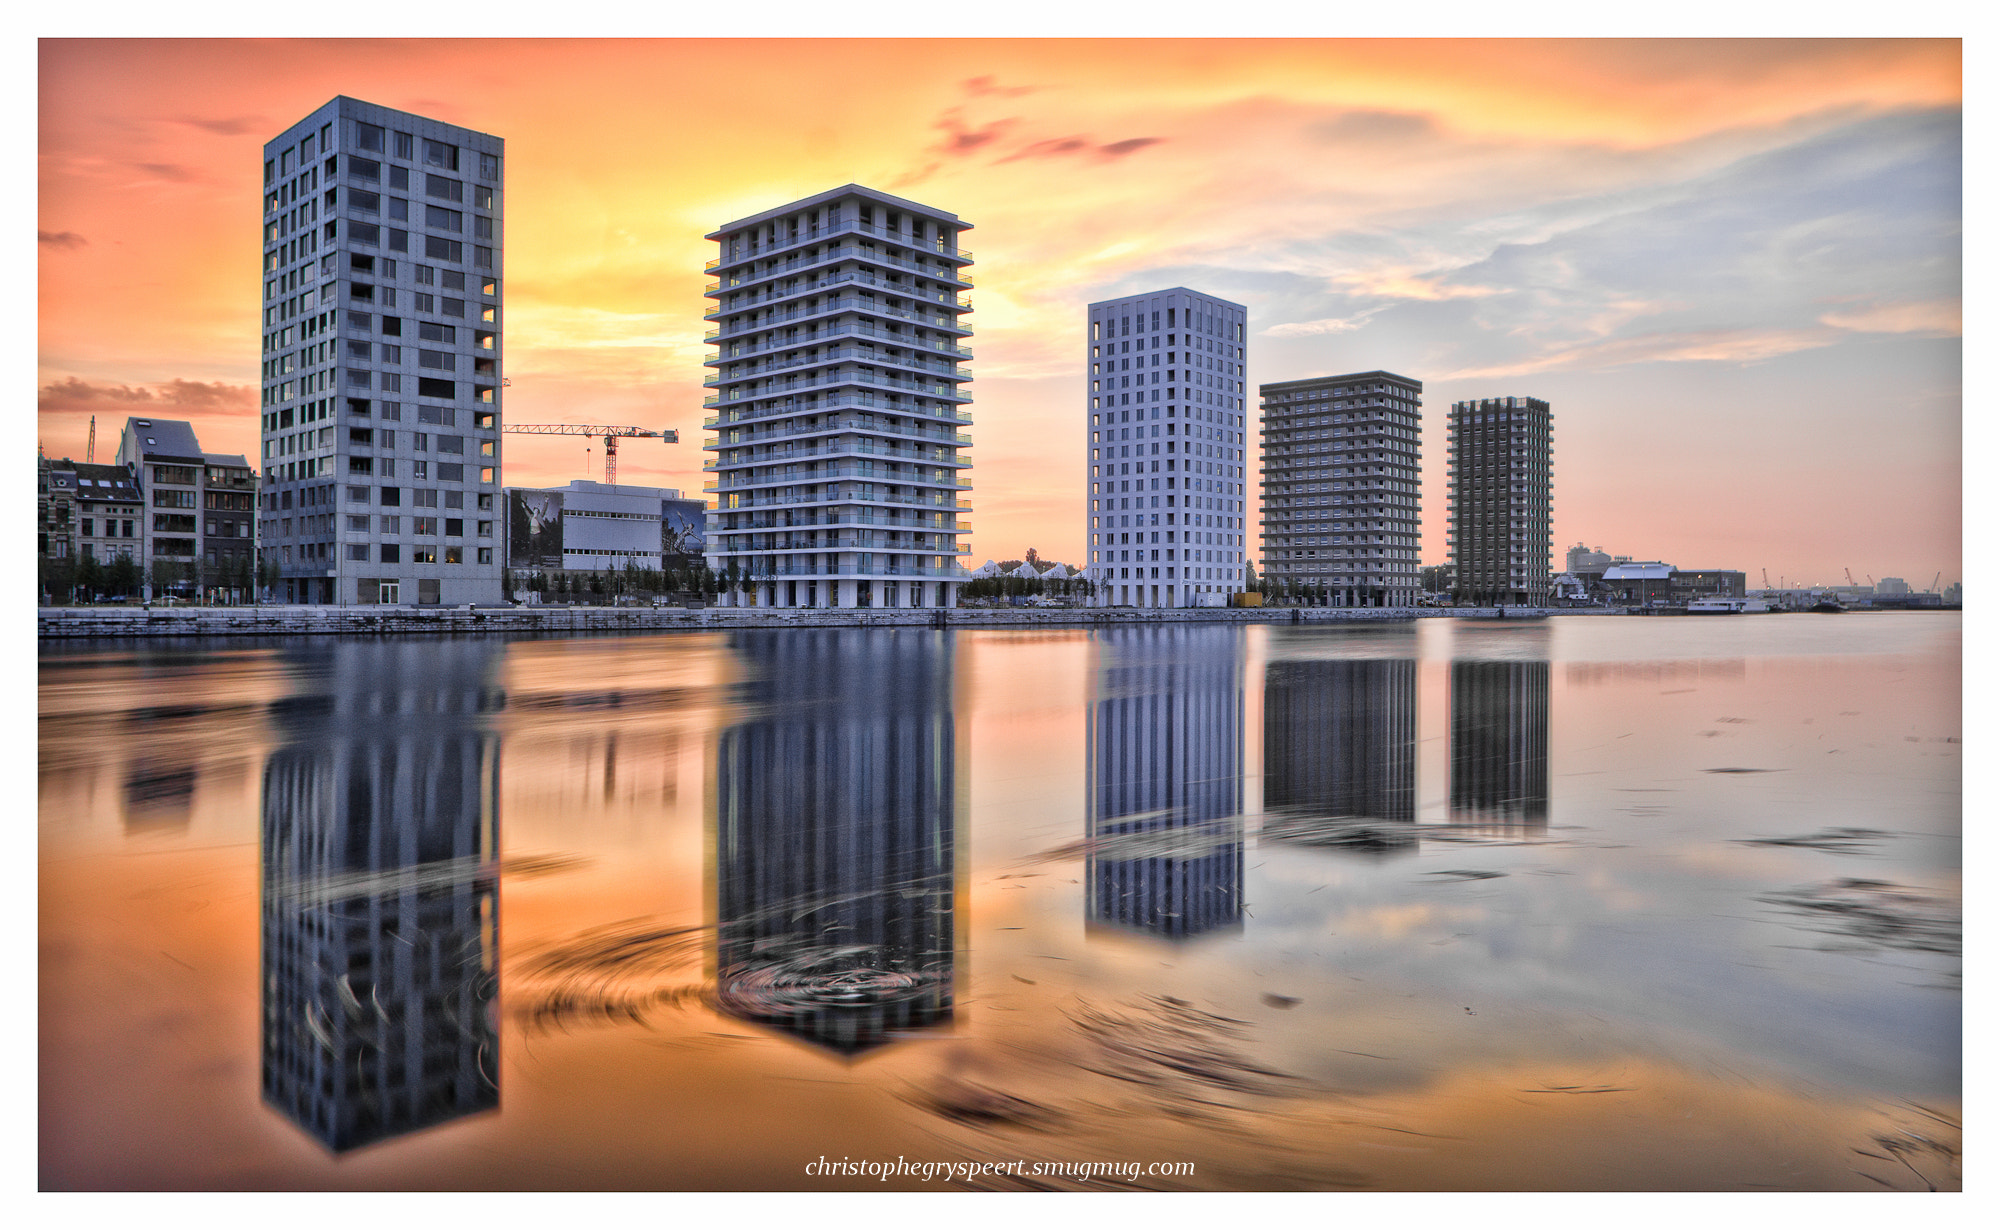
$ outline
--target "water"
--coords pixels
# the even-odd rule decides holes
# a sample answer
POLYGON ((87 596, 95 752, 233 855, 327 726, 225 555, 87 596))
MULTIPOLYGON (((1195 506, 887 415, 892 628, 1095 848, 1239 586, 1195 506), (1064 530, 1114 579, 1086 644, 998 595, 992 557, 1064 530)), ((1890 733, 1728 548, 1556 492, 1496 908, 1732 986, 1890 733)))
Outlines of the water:
POLYGON ((1278 1189, 1956 1189, 1960 1177, 1960 626, 1957 614, 1855 615, 1041 631, 801 630, 515 640, 380 640, 47 647, 40 662, 40 1172, 44 1188, 1278 1189), (997 1163, 977 1177, 806 1173, 820 1161, 997 1163), (1181 1174, 1032 1173, 1037 1163, 1172 1164, 1181 1174))

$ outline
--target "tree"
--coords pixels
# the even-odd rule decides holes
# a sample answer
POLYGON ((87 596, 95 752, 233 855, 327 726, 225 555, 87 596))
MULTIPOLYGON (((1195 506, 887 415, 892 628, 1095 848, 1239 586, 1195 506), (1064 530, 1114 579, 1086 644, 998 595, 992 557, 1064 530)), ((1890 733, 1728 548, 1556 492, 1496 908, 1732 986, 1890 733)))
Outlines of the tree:
POLYGON ((140 584, 140 569, 130 555, 121 554, 114 558, 108 569, 105 581, 108 592, 124 596, 128 596, 136 592, 140 584))
POLYGON ((76 573, 76 582, 78 587, 83 590, 86 600, 92 599, 104 590, 105 568, 92 556, 87 555, 77 562, 76 573))

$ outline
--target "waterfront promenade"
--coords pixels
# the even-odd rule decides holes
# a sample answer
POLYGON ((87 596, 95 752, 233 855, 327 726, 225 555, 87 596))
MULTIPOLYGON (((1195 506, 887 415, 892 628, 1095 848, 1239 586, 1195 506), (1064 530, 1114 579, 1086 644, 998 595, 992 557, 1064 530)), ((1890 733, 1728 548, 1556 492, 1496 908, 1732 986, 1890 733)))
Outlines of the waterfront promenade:
MULTIPOLYGON (((531 606, 509 607, 260 606, 256 607, 38 608, 37 637, 48 639, 239 636, 567 633, 737 628, 920 626, 963 628, 1084 627, 1190 623, 1207 624, 1380 622, 1432 617, 1495 618, 1495 608, 903 608, 769 608, 747 607, 672 608, 531 606)), ((1504 618, 1535 618, 1561 612, 1509 608, 1504 618)))

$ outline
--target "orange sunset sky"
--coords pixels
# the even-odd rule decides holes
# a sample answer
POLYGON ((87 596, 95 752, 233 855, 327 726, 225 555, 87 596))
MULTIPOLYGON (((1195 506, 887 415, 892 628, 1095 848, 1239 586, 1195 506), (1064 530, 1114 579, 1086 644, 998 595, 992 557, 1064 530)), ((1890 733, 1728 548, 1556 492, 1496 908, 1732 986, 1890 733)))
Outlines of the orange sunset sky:
MULTIPOLYGON (((39 51, 39 440, 49 455, 82 458, 93 413, 103 462, 130 413, 191 419, 210 451, 257 453, 261 142, 338 93, 433 116, 506 139, 506 418, 677 427, 683 443, 629 442, 620 454, 621 480, 700 491, 705 231, 850 180, 955 212, 973 225, 973 563, 1023 554, 1083 562, 1086 303, 1181 284, 1247 305, 1251 384, 1381 367, 1425 382, 1424 563, 1445 560, 1445 416, 1454 399, 1514 395, 1545 397, 1556 411, 1556 555, 1579 539, 1618 554, 1805 582, 1899 575, 1918 588, 1961 577, 1961 45, 1950 41, 948 40, 875 41, 41 41, 39 51)), ((506 442, 506 482, 547 486, 586 476, 584 440, 515 436, 506 442)))

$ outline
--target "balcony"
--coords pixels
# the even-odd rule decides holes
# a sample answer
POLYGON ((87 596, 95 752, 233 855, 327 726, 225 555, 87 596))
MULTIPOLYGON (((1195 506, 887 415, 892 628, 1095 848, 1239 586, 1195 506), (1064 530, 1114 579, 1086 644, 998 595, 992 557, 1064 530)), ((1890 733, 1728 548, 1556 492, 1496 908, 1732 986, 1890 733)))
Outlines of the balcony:
POLYGON ((757 400, 781 396, 797 390, 820 389, 842 384, 864 384, 872 386, 898 389, 926 396, 968 403, 972 398, 954 385, 895 379, 857 370, 844 370, 822 374, 817 377, 789 380, 753 390, 732 389, 729 393, 712 395, 704 399, 703 406, 711 409, 730 401, 757 400))
POLYGON ((725 254, 708 262, 705 268, 710 271, 731 265, 739 264, 846 234, 863 234, 891 240, 911 249, 955 260, 971 262, 974 256, 969 250, 952 247, 935 240, 917 240, 907 235, 854 220, 839 220, 823 226, 805 228, 797 237, 769 245, 751 245, 743 252, 733 256, 725 254))
POLYGON ((813 294, 834 286, 853 285, 865 286, 881 290, 892 296, 924 302, 935 302, 970 310, 972 305, 968 297, 955 295, 949 291, 935 291, 899 282, 894 283, 862 273, 842 273, 816 279, 801 285, 773 288, 762 293, 748 294, 732 293, 729 302, 717 304, 703 315, 709 318, 741 312, 762 304, 777 302, 813 294))
MULTIPOLYGON (((704 335, 704 340, 713 343, 724 337, 748 336, 767 331, 776 325, 786 321, 849 311, 866 312, 873 315, 915 322, 930 327, 963 335, 972 333, 957 317, 918 312, 884 306, 878 301, 849 297, 835 300, 830 303, 768 314, 754 323, 735 330, 714 329, 704 335)), ((705 314, 710 319, 730 313, 719 309, 705 314)))
POLYGON ((791 359, 739 366, 727 373, 713 373, 704 380, 705 387, 714 387, 771 373, 826 366, 841 362, 860 362, 928 372, 949 378, 968 380, 973 378, 974 372, 951 363, 930 361, 924 358, 887 355, 872 349, 840 347, 821 355, 796 357, 791 359))
POLYGON ((820 329, 809 329, 795 337, 773 337, 762 345, 736 346, 726 355, 719 353, 704 359, 704 366, 716 366, 740 358, 811 345, 828 338, 847 336, 878 338, 903 347, 914 349, 928 349, 966 359, 974 357, 971 349, 936 340, 920 340, 907 333, 895 333, 854 322, 837 322, 820 329))
POLYGON ((713 296, 736 287, 753 285, 771 278, 786 276, 798 270, 849 260, 896 269, 941 281, 972 285, 972 278, 956 267, 921 264, 892 255, 878 249, 870 250, 855 244, 840 244, 823 253, 803 254, 777 261, 765 267, 743 270, 739 274, 710 283, 704 288, 704 295, 713 296))

